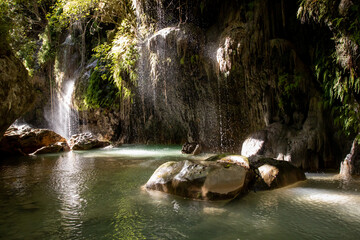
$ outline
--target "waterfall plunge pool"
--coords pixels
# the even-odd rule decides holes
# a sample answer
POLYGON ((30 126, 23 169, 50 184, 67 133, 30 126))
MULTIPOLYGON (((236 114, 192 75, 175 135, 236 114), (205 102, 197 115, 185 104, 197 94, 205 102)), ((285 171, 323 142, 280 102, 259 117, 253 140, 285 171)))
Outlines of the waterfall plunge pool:
POLYGON ((229 203, 193 201, 161 193, 149 193, 141 189, 158 166, 167 161, 184 159, 179 146, 125 146, 118 148, 25 157, 1 160, 0 165, 0 239, 162 239, 292 239, 357 239, 360 235, 360 179, 345 182, 339 179, 333 174, 307 174, 308 180, 285 188, 263 192, 251 192, 242 198, 229 203))

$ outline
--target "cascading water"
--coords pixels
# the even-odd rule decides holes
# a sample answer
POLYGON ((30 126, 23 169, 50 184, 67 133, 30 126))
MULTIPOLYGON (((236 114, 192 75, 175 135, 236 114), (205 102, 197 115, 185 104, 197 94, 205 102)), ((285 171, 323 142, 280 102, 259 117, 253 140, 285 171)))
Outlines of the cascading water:
POLYGON ((75 82, 77 78, 79 55, 76 49, 76 47, 70 33, 69 33, 65 40, 61 45, 61 49, 55 63, 55 80, 51 86, 51 105, 50 112, 45 113, 50 128, 62 136, 68 139, 74 134, 78 133, 79 126, 78 121, 78 112, 73 108, 72 99, 75 87, 75 82))
POLYGON ((78 117, 77 111, 72 108, 72 97, 75 85, 75 80, 71 79, 64 82, 62 89, 56 92, 53 101, 52 113, 50 125, 53 130, 61 135, 66 138, 70 138, 72 135, 77 133, 78 125, 77 121, 78 117))

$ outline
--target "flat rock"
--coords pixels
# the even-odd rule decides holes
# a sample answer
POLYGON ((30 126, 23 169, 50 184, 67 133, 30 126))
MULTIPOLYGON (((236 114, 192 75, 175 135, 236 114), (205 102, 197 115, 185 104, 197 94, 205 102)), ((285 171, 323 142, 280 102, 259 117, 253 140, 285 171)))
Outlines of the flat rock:
POLYGON ((57 142, 57 143, 49 145, 50 146, 45 146, 37 150, 30 155, 36 155, 50 153, 57 153, 61 152, 68 151, 70 150, 68 145, 66 143, 62 142, 57 142))

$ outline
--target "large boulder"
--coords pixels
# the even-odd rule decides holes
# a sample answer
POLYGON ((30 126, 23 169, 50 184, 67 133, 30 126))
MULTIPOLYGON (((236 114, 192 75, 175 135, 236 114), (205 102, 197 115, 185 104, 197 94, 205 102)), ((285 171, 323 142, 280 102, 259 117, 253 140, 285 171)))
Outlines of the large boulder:
POLYGON ((250 163, 252 169, 254 169, 257 175, 253 186, 252 186, 254 190, 266 190, 284 187, 297 182, 302 181, 306 179, 304 172, 299 168, 296 167, 287 161, 283 161, 270 158, 262 158, 250 163))
POLYGON ((0 142, 0 152, 7 154, 29 154, 34 152, 41 148, 46 147, 53 145, 58 145, 62 148, 57 147, 57 150, 54 152, 65 151, 69 149, 66 142, 66 139, 61 136, 53 131, 48 129, 36 129, 26 126, 20 127, 10 127, 5 133, 3 138, 0 142))
POLYGON ((31 107, 34 100, 32 86, 28 79, 28 73, 23 65, 14 55, 9 49, 10 49, 7 44, 3 43, 4 44, 0 44, 0 97, 1 101, 0 106, 0 139, 12 123, 23 114, 31 107))
POLYGON ((106 141, 102 141, 97 139, 92 133, 86 132, 88 133, 83 133, 74 135, 70 138, 69 143, 71 149, 74 150, 90 150, 90 149, 106 147, 106 146, 110 145, 110 142, 106 141))
POLYGON ((221 154, 209 158, 204 161, 194 161, 186 160, 178 162, 166 162, 157 169, 145 185, 146 189, 155 190, 188 198, 202 200, 227 200, 232 199, 242 193, 245 193, 250 190, 268 190, 283 187, 306 179, 304 172, 290 163, 269 158, 265 158, 254 161, 249 161, 245 156, 236 155, 221 154))
POLYGON ((218 200, 233 199, 241 193, 246 192, 248 183, 252 177, 252 172, 241 166, 234 164, 211 162, 199 162, 187 160, 179 162, 169 162, 165 163, 158 168, 151 177, 145 186, 147 189, 160 191, 188 198, 202 200, 218 200))
POLYGON ((331 156, 334 151, 331 147, 331 143, 328 136, 322 116, 322 111, 319 97, 314 97, 311 99, 307 117, 303 124, 289 126, 279 122, 272 123, 265 128, 259 131, 253 133, 243 142, 241 154, 251 159, 255 158, 259 155, 270 158, 275 158, 278 160, 284 160, 290 162, 297 167, 301 167, 302 169, 314 171, 319 170, 320 166, 327 168, 336 167, 334 160, 331 156))

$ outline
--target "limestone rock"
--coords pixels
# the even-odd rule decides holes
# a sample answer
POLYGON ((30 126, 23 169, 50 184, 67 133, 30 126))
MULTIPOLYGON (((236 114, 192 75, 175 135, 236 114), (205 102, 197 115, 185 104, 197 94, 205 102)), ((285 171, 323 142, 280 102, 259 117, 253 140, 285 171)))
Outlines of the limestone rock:
POLYGON ((188 198, 202 200, 217 200, 232 199, 241 193, 247 191, 247 185, 252 175, 249 170, 239 165, 213 162, 198 162, 187 160, 179 162, 167 162, 160 166, 154 173, 146 184, 146 188, 150 190, 156 190, 188 198))
POLYGON ((101 141, 96 138, 92 133, 86 132, 88 133, 83 133, 74 135, 70 138, 69 143, 71 149, 74 150, 88 150, 96 148, 100 148, 105 147, 110 145, 110 142, 106 141, 101 141))
POLYGON ((253 186, 254 190, 265 190, 283 187, 306 179, 304 172, 299 168, 295 167, 295 166, 288 162, 269 158, 263 158, 251 163, 251 167, 257 171, 257 178, 253 186))
POLYGON ((264 158, 254 161, 250 161, 245 157, 239 155, 221 154, 209 158, 204 161, 194 161, 186 160, 178 162, 167 162, 160 166, 153 174, 145 185, 146 189, 159 191, 188 198, 202 200, 228 200, 248 191, 251 189, 256 190, 268 190, 283 187, 306 179, 304 172, 300 169, 287 162, 269 158, 264 158))
POLYGON ((5 50, 9 47, 5 44, 6 45, 1 45, 0 58, 0 97, 1 101, 0 108, 0 139, 1 139, 7 128, 18 118, 23 114, 32 106, 33 98, 33 91, 32 86, 28 80, 28 75, 27 71, 20 61, 14 56, 10 50, 5 50))
POLYGON ((297 167, 300 167, 306 170, 317 171, 320 165, 324 167, 334 167, 331 156, 332 154, 331 144, 328 138, 323 118, 322 117, 322 111, 319 97, 315 97, 311 99, 307 118, 303 124, 299 127, 291 126, 278 122, 273 123, 261 130, 253 133, 243 142, 241 155, 248 157, 251 160, 258 155, 271 158, 288 161, 297 167))
POLYGON ((47 129, 36 129, 26 126, 20 127, 10 127, 5 133, 3 138, 0 142, 0 152, 8 154, 29 154, 34 152, 41 148, 50 146, 54 144, 58 144, 62 145, 63 150, 66 150, 67 142, 66 144, 66 139, 51 130, 47 129))
POLYGON ((360 175, 360 147, 357 139, 355 139, 352 144, 352 146, 350 152, 341 164, 340 173, 340 175, 344 177, 348 177, 352 175, 360 175))

